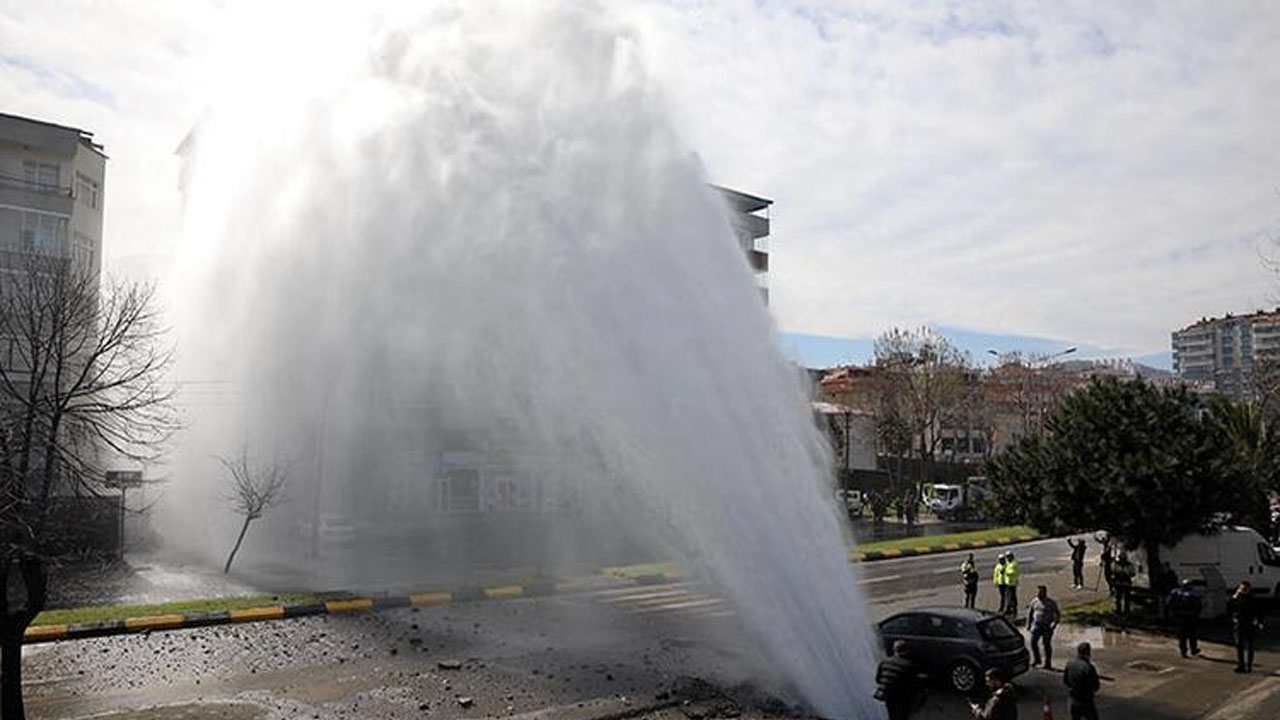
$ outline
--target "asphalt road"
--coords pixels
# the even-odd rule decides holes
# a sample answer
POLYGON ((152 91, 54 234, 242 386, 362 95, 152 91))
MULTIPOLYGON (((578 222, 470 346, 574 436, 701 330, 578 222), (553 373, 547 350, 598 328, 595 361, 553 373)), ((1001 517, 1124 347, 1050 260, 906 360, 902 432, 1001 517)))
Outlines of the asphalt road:
MULTIPOLYGON (((731 605, 694 581, 651 586, 616 588, 578 595, 471 604, 357 616, 333 616, 52 644, 30 648, 26 674, 29 715, 36 718, 99 717, 162 720, 191 717, 260 718, 443 717, 584 720, 631 712, 642 718, 685 718, 683 709, 643 709, 670 700, 673 685, 680 676, 707 677, 723 688, 758 675, 761 661, 744 642, 731 605)), ((1178 663, 1167 642, 1097 634, 1099 666, 1118 680, 1105 690, 1112 717, 1231 720, 1266 716, 1280 699, 1280 677, 1238 676, 1210 661, 1226 652, 1211 645, 1204 661, 1178 663)), ((959 553, 865 564, 858 569, 873 617, 884 617, 904 607, 956 602, 959 553)), ((1069 575, 1065 542, 1054 540, 1016 546, 1027 588, 1044 581, 1060 597, 1069 575)), ((1020 678, 1026 717, 1037 716, 1040 693, 1061 699, 1058 677, 1042 672, 1020 678)), ((942 693, 931 698, 922 718, 964 717, 962 699, 942 693)), ((749 706, 753 691, 739 688, 730 692, 744 718, 770 716, 749 706)), ((1265 674, 1280 666, 1280 659, 1264 653, 1258 666, 1265 674)), ((987 574, 998 550, 974 553, 987 574)), ((990 605, 993 595, 985 582, 980 601, 990 605)), ((711 698, 702 704, 713 710, 725 699, 711 698)), ((1079 638, 1063 637, 1062 646, 1079 638)))

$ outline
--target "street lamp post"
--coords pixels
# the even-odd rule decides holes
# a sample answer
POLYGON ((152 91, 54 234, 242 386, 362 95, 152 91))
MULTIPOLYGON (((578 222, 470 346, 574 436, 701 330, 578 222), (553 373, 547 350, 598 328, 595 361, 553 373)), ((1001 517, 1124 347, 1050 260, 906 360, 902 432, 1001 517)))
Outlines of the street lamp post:
MULTIPOLYGON (((1048 355, 1038 356, 1024 355, 1017 351, 1003 354, 993 349, 988 349, 987 353, 1000 359, 1011 358, 1023 369, 1021 381, 1021 390, 1019 396, 1019 404, 1023 417, 1023 436, 1029 435, 1031 430, 1031 378, 1036 369, 1043 369, 1057 360, 1077 351, 1078 347, 1072 346, 1062 351, 1048 355)), ((1044 409, 1043 404, 1036 398, 1035 406, 1037 426, 1041 423, 1044 409)))

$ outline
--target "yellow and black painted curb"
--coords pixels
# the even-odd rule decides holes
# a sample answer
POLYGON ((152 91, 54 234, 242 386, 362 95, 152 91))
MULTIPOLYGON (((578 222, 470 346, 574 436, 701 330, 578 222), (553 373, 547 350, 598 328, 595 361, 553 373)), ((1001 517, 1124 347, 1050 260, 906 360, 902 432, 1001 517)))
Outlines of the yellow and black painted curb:
POLYGON ((928 555, 965 550, 1002 546, 1045 539, 1048 536, 1040 534, 1021 534, 981 541, 970 541, 942 544, 930 546, 864 552, 852 548, 849 553, 850 559, 863 562, 928 555))
MULTIPOLYGON (((29 644, 181 629, 185 629, 312 616, 370 612, 397 608, 438 606, 456 603, 571 594, 591 589, 585 580, 563 580, 541 579, 518 584, 511 584, 489 587, 466 587, 451 591, 423 592, 397 596, 347 597, 312 603, 267 606, 205 613, 168 614, 83 623, 32 625, 26 631, 22 642, 29 644)), ((680 580, 680 575, 654 574, 635 577, 630 581, 638 585, 652 585, 680 580)))
MULTIPOLYGON (((489 587, 466 587, 452 591, 422 592, 399 596, 347 597, 312 603, 267 606, 205 613, 167 614, 82 623, 33 625, 25 631, 23 642, 27 644, 244 623, 321 615, 372 612, 396 608, 437 606, 458 603, 572 594, 591 589, 589 580, 564 580, 538 579, 527 582, 489 587)), ((1044 539, 1045 535, 1023 534, 983 541, 962 542, 915 548, 863 552, 853 549, 848 552, 851 560, 867 562, 1005 545, 1044 539)), ((653 585, 681 581, 686 576, 675 569, 632 576, 611 576, 638 585, 653 585)))

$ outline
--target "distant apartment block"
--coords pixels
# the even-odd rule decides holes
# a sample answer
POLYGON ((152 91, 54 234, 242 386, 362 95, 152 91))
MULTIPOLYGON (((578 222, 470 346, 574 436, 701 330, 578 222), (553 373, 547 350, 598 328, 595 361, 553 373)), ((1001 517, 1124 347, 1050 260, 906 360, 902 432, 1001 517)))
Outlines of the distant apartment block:
POLYGON ((1236 316, 1230 314, 1220 318, 1205 318, 1172 334, 1173 368, 1179 379, 1194 384, 1211 387, 1217 394, 1238 399, 1253 395, 1255 372, 1259 364, 1268 361, 1280 361, 1280 309, 1236 316))
POLYGON ((728 206, 730 222, 751 267, 755 273, 756 282, 764 302, 768 305, 769 293, 768 273, 769 269, 768 242, 770 231, 769 209, 774 201, 724 187, 713 186, 721 195, 728 206))

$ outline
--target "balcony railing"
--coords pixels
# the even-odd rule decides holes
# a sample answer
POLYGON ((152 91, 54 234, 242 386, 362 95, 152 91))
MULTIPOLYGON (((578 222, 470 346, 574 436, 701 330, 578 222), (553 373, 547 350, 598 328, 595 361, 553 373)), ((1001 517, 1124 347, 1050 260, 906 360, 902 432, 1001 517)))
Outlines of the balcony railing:
POLYGON ((0 173, 0 186, 21 189, 39 193, 61 196, 70 198, 74 195, 72 187, 53 184, 40 183, 16 176, 0 173))

